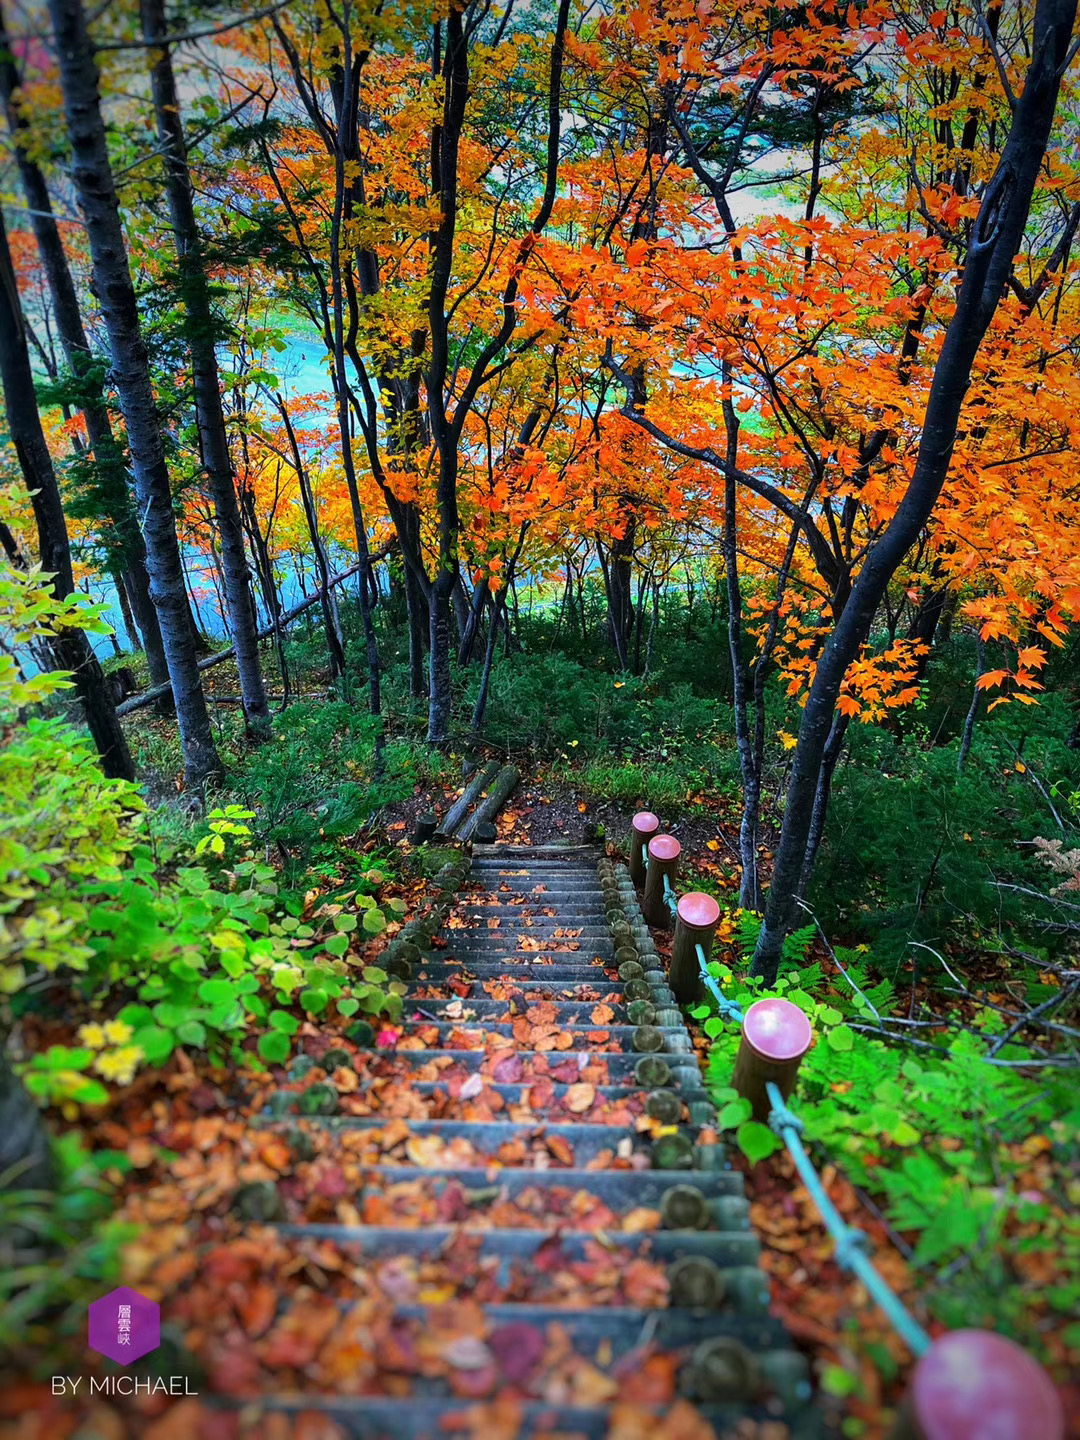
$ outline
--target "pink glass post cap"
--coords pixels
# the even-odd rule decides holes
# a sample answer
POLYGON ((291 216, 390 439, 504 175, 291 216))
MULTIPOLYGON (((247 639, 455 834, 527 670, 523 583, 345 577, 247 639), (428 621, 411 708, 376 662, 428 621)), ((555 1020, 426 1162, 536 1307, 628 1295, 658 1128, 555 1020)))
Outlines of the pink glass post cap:
POLYGON ((701 892, 687 892, 678 902, 678 916, 684 924, 696 929, 705 929, 713 927, 719 922, 720 906, 713 897, 701 892))
POLYGON ((648 851, 650 858, 662 861, 671 861, 677 859, 681 853, 681 844, 675 837, 668 835, 657 835, 649 842, 648 851))
POLYGON ((1025 1350, 1001 1335, 969 1328, 940 1337, 922 1357, 914 1370, 911 1397, 916 1419, 926 1440, 1061 1440, 1064 1435, 1064 1413, 1060 1398, 1049 1376, 1025 1350))
POLYGON ((651 835, 658 831, 660 826, 659 818, 650 811, 641 811, 634 815, 632 821, 632 829, 643 835, 651 835))
POLYGON ((804 1011, 792 1002, 777 998, 770 998, 757 1001, 747 1009, 743 1025, 744 1038, 763 1059, 780 1062, 798 1059, 809 1049, 813 1038, 810 1022, 804 1011))

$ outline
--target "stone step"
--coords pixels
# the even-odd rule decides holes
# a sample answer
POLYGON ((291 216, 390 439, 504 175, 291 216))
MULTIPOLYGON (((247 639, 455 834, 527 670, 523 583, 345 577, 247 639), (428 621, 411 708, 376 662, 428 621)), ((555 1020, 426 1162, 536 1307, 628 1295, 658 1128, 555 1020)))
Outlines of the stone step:
MULTIPOLYGON (((383 1396, 360 1396, 353 1399, 327 1398, 300 1395, 268 1401, 255 1397, 230 1399, 227 1404, 257 1418, 261 1413, 291 1415, 314 1409, 332 1418, 350 1440, 447 1440, 448 1435, 476 1436, 477 1401, 457 1399, 394 1399, 383 1396)), ((608 1440, 611 1421, 610 1406, 553 1405, 545 1401, 510 1402, 516 1440, 550 1440, 557 1435, 571 1440, 608 1440)), ((717 1435, 737 1435, 736 1425, 772 1423, 775 1435, 785 1440, 817 1440, 822 1433, 820 1417, 809 1411, 798 1416, 794 1430, 789 1420, 786 1427, 777 1431, 777 1412, 766 1406, 740 1404, 722 1407, 705 1405, 695 1408, 717 1435)), ((653 1416, 659 1428, 670 1407, 637 1407, 639 1414, 653 1416)), ((756 1428, 748 1433, 744 1427, 743 1434, 760 1435, 769 1433, 756 1428)))
MULTIPOLYGON (((278 1224, 273 1227, 281 1233, 330 1240, 339 1245, 355 1246, 368 1256, 435 1256, 470 1239, 475 1240, 481 1256, 515 1260, 533 1260, 542 1249, 557 1250, 562 1264, 585 1260, 598 1239, 593 1232, 568 1229, 555 1233, 545 1229, 488 1229, 457 1225, 430 1226, 413 1229, 388 1226, 361 1226, 322 1221, 299 1224, 278 1224)), ((627 1258, 639 1256, 667 1264, 686 1257, 706 1257, 722 1270, 737 1270, 757 1265, 761 1245, 753 1231, 653 1231, 640 1234, 612 1231, 604 1232, 604 1248, 627 1258)), ((766 1306, 764 1275, 760 1278, 766 1306)))
MULTIPOLYGON (((419 1012, 424 1019, 429 1014, 445 1019, 462 1018, 445 1012, 452 1006, 460 1007, 462 1011, 473 1011, 476 1018, 489 1018, 497 1023, 510 1023, 518 1016, 528 1017, 532 1006, 527 1003, 519 1003, 515 1009, 508 1001, 484 997, 461 999, 421 999, 410 996, 404 998, 404 1019, 409 1020, 419 1012)), ((534 999, 533 1004, 549 1004, 555 1009, 554 1021, 585 1025, 627 1024, 624 1004, 609 1005, 615 1012, 612 1021, 591 1021, 591 1011, 601 1002, 562 1000, 544 1002, 534 999)))
MULTIPOLYGON (((532 1087, 541 1081, 524 1081, 519 1084, 502 1084, 492 1081, 485 1080, 484 1093, 491 1092, 499 1095, 509 1104, 521 1104, 525 1102, 532 1087)), ((636 1086, 613 1084, 593 1086, 599 1099, 625 1101, 630 1097, 639 1096, 644 1101, 645 1096, 651 1092, 636 1086)), ((421 1082, 411 1086, 412 1091, 421 1094, 449 1093, 447 1084, 443 1082, 421 1082)), ((708 1094, 703 1088, 693 1091, 680 1088, 678 1095, 686 1103, 708 1099, 708 1094)), ((553 1104, 557 1105, 564 1100, 571 1087, 569 1083, 555 1082, 553 1104)))
MULTIPOLYGON (((561 1031, 567 1043, 550 1052, 556 1055, 574 1051, 592 1051, 598 1053, 629 1052, 637 1027, 623 1024, 589 1025, 587 1030, 561 1031), (590 1039, 590 1034, 603 1031, 606 1035, 606 1040, 590 1039)), ((512 1023, 494 1023, 482 1025, 451 1021, 428 1021, 420 1020, 407 1025, 404 1032, 406 1038, 423 1028, 436 1028, 440 1042, 456 1032, 463 1037, 476 1038, 478 1048, 490 1050, 501 1047, 484 1046, 484 1037, 499 1037, 511 1044, 513 1037, 512 1023)), ((686 1034, 685 1028, 665 1030, 665 1035, 686 1034)), ((471 1044, 462 1048, 474 1048, 471 1044)))
MULTIPOLYGON (((574 964, 544 963, 543 957, 526 956, 493 960, 462 957, 447 962, 441 958, 421 961, 413 972, 412 983, 417 983, 425 976, 440 980, 474 977, 478 980, 503 979, 514 982, 571 983, 577 981, 588 984, 609 985, 618 983, 613 957, 609 962, 585 961, 574 964)), ((440 957, 446 952, 434 952, 440 957)))
MULTIPOLYGON (((556 1052, 531 1050, 506 1044, 497 1051, 432 1048, 421 1050, 388 1050, 380 1053, 380 1060, 411 1070, 445 1061, 451 1062, 443 1068, 448 1069, 453 1065, 471 1072, 482 1069, 493 1053, 507 1054, 511 1048, 528 1072, 536 1061, 553 1068, 584 1055, 587 1062, 594 1059, 603 1065, 611 1081, 635 1086, 634 1071, 640 1056, 632 1052, 610 1051, 592 1055, 587 1051, 556 1052)), ((692 1054, 664 1055, 669 1066, 693 1074, 696 1083, 700 1083, 700 1070, 692 1054)))
MULTIPOLYGON (((467 967, 451 965, 440 968, 440 974, 426 981, 415 979, 408 999, 422 1000, 421 990, 431 999, 440 998, 451 1000, 459 996, 456 986, 471 985, 473 998, 480 998, 488 994, 483 986, 497 983, 506 986, 508 994, 521 995, 534 1002, 550 999, 572 1001, 590 1000, 594 1003, 624 1004, 623 990, 617 981, 604 979, 603 974, 597 979, 590 975, 580 979, 547 981, 534 978, 521 978, 520 969, 512 968, 499 977, 486 976, 481 979, 469 980, 465 973, 467 967), (442 992, 439 996, 433 995, 433 990, 442 992)), ((424 967, 425 974, 435 967, 424 967)))
MULTIPOLYGON (((529 1168, 528 1162, 542 1152, 546 1167, 558 1162, 568 1169, 584 1165, 602 1155, 617 1155, 621 1141, 625 1155, 619 1157, 627 1162, 637 1153, 641 1168, 646 1169, 649 1163, 649 1140, 632 1127, 583 1123, 553 1123, 538 1119, 532 1122, 435 1120, 406 1121, 407 1135, 396 1140, 391 1148, 396 1148, 406 1138, 432 1137, 448 1142, 458 1139, 465 1141, 480 1155, 490 1155, 495 1163, 510 1164, 498 1156, 499 1149, 515 1141, 523 1142, 526 1147, 535 1142, 537 1149, 531 1153, 527 1148, 521 1159, 522 1168, 529 1168), (546 1145, 548 1140, 556 1142, 553 1148, 546 1145)), ((336 1133, 348 1131, 383 1131, 399 1122, 383 1117, 345 1116, 304 1116, 299 1121, 316 1129, 336 1133)), ((259 1116, 257 1122, 260 1127, 297 1124, 297 1116, 259 1116)), ((407 1156, 402 1161, 402 1167, 424 1173, 425 1166, 413 1166, 407 1156)))
POLYGON ((487 923, 481 918, 467 925, 446 927, 441 934, 448 941, 459 935, 495 937, 509 933, 514 935, 523 934, 539 937, 580 939, 595 938, 612 939, 611 929, 603 918, 589 922, 582 918, 569 919, 561 915, 555 917, 535 916, 498 916, 498 924, 487 923))
MULTIPOLYGON (((512 1198, 528 1190, 562 1188, 585 1190, 621 1213, 639 1207, 658 1208, 665 1193, 676 1185, 691 1185, 700 1191, 708 1201, 744 1199, 743 1175, 737 1171, 590 1170, 565 1168, 542 1170, 491 1167, 464 1169, 424 1169, 420 1178, 437 1185, 456 1179, 466 1190, 477 1191, 494 1188, 512 1198)), ((394 1184, 417 1183, 417 1172, 397 1165, 363 1166, 361 1177, 362 1187, 384 1188, 394 1184)))
MULTIPOLYGON (((559 925, 575 926, 583 923, 607 927, 607 920, 602 905, 592 902, 557 906, 532 903, 513 904, 488 901, 474 901, 469 904, 455 907, 455 914, 460 918, 468 920, 469 927, 483 928, 488 919, 499 919, 502 924, 511 923, 544 922, 559 925)), ((444 933, 452 935, 458 927, 449 925, 444 933)))
POLYGON ((500 899, 499 903, 514 903, 505 899, 506 896, 521 897, 524 902, 535 903, 538 897, 546 897, 545 903, 553 903, 563 899, 583 901, 587 899, 602 906, 605 899, 604 890, 598 883, 583 880, 575 882, 564 877, 494 877, 488 882, 468 886, 459 893, 466 901, 476 895, 500 899))

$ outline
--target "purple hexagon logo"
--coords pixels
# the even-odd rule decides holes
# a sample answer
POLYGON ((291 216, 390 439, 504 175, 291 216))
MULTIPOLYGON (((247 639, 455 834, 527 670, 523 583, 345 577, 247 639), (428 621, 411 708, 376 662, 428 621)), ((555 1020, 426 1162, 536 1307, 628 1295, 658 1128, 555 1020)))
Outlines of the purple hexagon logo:
POLYGON ((89 1305, 88 1344, 94 1351, 123 1365, 129 1364, 158 1348, 160 1344, 160 1306, 129 1287, 121 1287, 89 1305))

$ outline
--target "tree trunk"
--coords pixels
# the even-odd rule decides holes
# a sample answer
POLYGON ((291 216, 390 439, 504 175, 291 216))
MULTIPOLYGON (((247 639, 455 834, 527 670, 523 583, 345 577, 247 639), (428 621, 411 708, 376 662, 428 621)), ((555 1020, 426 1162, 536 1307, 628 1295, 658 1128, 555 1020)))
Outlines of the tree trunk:
POLYGON ((223 774, 202 689, 189 617, 168 472, 145 345, 143 341, 101 115, 98 76, 81 0, 48 0, 55 35, 73 160, 72 177, 85 224, 91 255, 94 287, 109 340, 113 377, 126 423, 139 513, 142 520, 152 595, 158 616, 175 701, 187 786, 200 794, 208 779, 223 774))
POLYGON ((449 739, 451 715, 450 624, 450 595, 455 576, 441 572, 433 585, 430 601, 429 658, 429 704, 428 743, 442 745, 449 739))
POLYGON ((957 758, 957 775, 961 774, 965 766, 972 746, 977 718, 981 691, 979 683, 985 666, 985 644, 980 633, 976 637, 976 656, 975 677, 970 705, 966 717, 957 758))
POLYGON ((409 692, 414 699, 423 699, 427 694, 425 664, 429 618, 427 613, 428 605, 417 577, 406 562, 404 569, 404 583, 407 612, 409 651, 409 692))
MULTIPOLYGON (((75 592, 68 536, 57 480, 39 416, 26 337, 6 232, 0 215, 0 369, 9 431, 30 496, 37 526, 39 556, 43 570, 52 575, 52 590, 59 601, 75 592)), ((59 626, 52 647, 59 664, 71 673, 106 776, 134 780, 134 768, 123 731, 110 698, 104 674, 83 629, 59 626)))
POLYGON ((1023 240, 1034 189, 1047 147, 1076 14, 1077 0, 1037 0, 1031 61, 998 168, 988 183, 972 230, 956 304, 935 369, 913 476, 894 516, 869 552, 820 657, 801 722, 780 841, 763 924, 755 954, 754 971, 770 983, 775 980, 785 938, 794 925, 822 764, 845 674, 864 643, 891 578, 932 513, 948 473, 961 412, 975 358, 999 304, 1023 240))
POLYGON ((47 1136, 39 1109, 11 1068, 5 1050, 6 1036, 0 1034, 0 1190, 46 1190, 53 1187, 54 1171, 47 1136))
POLYGON ((251 737, 264 740, 270 733, 270 718, 256 635, 257 624, 249 588, 250 575, 222 405, 212 314, 179 103, 167 37, 163 0, 142 0, 143 37, 152 47, 151 79, 160 146, 163 154, 167 195, 180 272, 180 287, 186 314, 186 334, 192 362, 195 406, 203 464, 209 482, 221 543, 220 564, 228 626, 234 645, 246 726, 251 737))
POLYGON ((32 226, 52 300, 54 320, 69 368, 80 381, 79 405, 85 419, 89 443, 95 461, 100 500, 109 523, 119 537, 128 584, 128 596, 148 661, 152 683, 159 686, 169 679, 158 619, 149 595, 145 546, 131 499, 122 449, 115 439, 81 315, 76 289, 53 212, 45 175, 21 143, 29 126, 14 98, 21 82, 0 8, 0 98, 4 105, 32 226))
POLYGON ((499 629, 504 607, 504 595, 501 591, 496 598, 494 610, 489 622, 489 628, 480 684, 472 715, 471 728, 474 735, 479 733, 483 725, 490 689, 490 683, 499 629))
POLYGON ((339 614, 330 584, 330 565, 318 526, 314 501, 303 460, 283 396, 279 394, 276 398, 289 443, 319 577, 319 592, 329 656, 330 672, 332 683, 345 678, 347 666, 343 636, 341 631, 339 614))
POLYGON ((462 841, 468 841, 480 825, 494 820, 499 811, 515 788, 520 777, 517 767, 507 764, 501 770, 486 796, 473 813, 460 828, 459 837, 462 841))

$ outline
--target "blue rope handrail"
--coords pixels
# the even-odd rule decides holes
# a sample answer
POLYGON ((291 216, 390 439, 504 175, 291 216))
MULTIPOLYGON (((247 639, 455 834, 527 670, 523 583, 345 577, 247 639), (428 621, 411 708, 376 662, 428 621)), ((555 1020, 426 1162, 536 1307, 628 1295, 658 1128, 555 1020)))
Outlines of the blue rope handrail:
MULTIPOLYGON (((930 1337, 891 1288, 870 1260, 868 1252, 869 1241, 864 1232, 847 1224, 829 1196, 819 1175, 802 1142, 803 1124, 787 1105, 777 1085, 768 1080, 766 1090, 770 1104, 769 1125, 785 1144, 803 1183, 814 1202, 835 1245, 837 1263, 860 1280, 900 1337, 916 1357, 923 1355, 931 1345, 930 1337)), ((741 1007, 724 995, 716 978, 709 973, 707 954, 699 942, 696 949, 701 979, 715 1002, 722 1018, 741 1025, 745 1017, 741 1007)), ((676 923, 678 919, 678 900, 669 876, 663 875, 664 901, 676 923)), ((650 859, 646 851, 644 862, 647 869, 650 859)))

